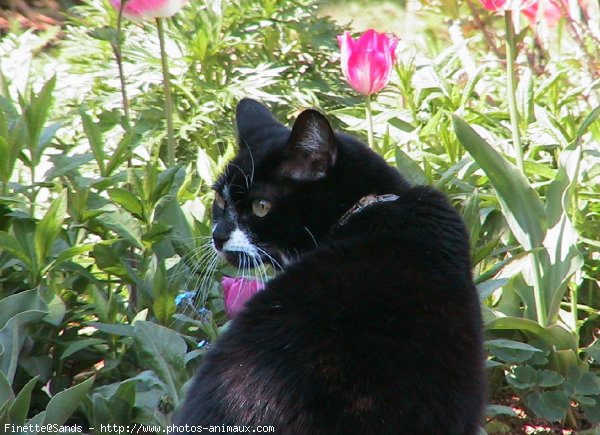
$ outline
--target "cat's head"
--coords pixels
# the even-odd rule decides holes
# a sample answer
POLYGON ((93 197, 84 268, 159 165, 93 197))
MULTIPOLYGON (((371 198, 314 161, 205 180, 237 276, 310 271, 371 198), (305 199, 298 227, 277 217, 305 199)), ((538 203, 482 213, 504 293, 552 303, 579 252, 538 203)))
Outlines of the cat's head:
POLYGON ((336 179, 336 167, 338 159, 338 141, 327 119, 316 110, 306 110, 299 115, 291 130, 275 120, 267 108, 253 100, 245 99, 238 104, 236 115, 239 142, 237 155, 226 167, 224 172, 214 186, 215 198, 213 205, 213 242, 215 249, 234 265, 253 268, 261 261, 281 266, 302 252, 315 246, 323 236, 327 234, 336 217, 347 207, 335 199, 341 180, 336 179))
POLYGON ((236 115, 238 137, 238 151, 214 186, 215 196, 213 207, 213 242, 215 249, 234 265, 249 269, 266 262, 280 268, 301 253, 314 248, 331 234, 332 228, 341 222, 340 218, 366 194, 398 194, 410 187, 405 179, 376 153, 358 140, 342 133, 335 133, 327 119, 316 110, 306 110, 299 115, 290 129, 276 120, 267 108, 254 100, 244 99, 238 104, 236 115))

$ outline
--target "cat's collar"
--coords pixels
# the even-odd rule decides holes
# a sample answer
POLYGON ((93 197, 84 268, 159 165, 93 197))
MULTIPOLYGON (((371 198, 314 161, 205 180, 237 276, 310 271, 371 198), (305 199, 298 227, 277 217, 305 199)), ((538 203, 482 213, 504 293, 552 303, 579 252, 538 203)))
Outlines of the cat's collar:
POLYGON ((331 229, 336 229, 346 224, 353 215, 374 204, 389 202, 397 200, 400 196, 393 194, 386 194, 378 195, 374 194, 370 194, 363 197, 348 210, 334 225, 331 229))

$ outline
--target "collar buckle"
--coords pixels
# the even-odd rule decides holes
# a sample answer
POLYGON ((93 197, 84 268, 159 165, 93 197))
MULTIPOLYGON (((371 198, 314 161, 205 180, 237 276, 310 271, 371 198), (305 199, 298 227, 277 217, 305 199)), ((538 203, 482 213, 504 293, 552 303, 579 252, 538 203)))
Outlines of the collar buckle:
POLYGON ((331 229, 336 229, 342 226, 347 223, 350 218, 356 213, 358 213, 371 205, 381 203, 394 201, 400 198, 399 196, 394 194, 386 194, 378 195, 374 194, 370 194, 363 197, 348 210, 334 225, 331 229))

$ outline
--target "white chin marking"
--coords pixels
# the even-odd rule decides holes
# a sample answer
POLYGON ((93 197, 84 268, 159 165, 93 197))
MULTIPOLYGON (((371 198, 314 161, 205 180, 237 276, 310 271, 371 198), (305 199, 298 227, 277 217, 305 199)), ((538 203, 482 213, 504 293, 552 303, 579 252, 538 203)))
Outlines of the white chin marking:
POLYGON ((258 257, 259 255, 257 248, 251 243, 247 235, 243 231, 237 228, 229 234, 229 238, 223 245, 223 251, 228 252, 241 252, 247 255, 254 257, 258 257))

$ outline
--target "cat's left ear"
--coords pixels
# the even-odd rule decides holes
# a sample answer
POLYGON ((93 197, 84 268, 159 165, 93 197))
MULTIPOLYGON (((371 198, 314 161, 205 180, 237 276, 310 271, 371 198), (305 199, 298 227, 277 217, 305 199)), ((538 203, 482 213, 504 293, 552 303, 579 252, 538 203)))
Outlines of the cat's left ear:
POLYGON ((313 181, 324 177, 329 169, 335 164, 337 157, 337 144, 334 132, 328 121, 322 114, 315 110, 310 109, 301 113, 295 121, 287 146, 287 157, 279 168, 280 174, 293 179, 303 181, 313 181))

